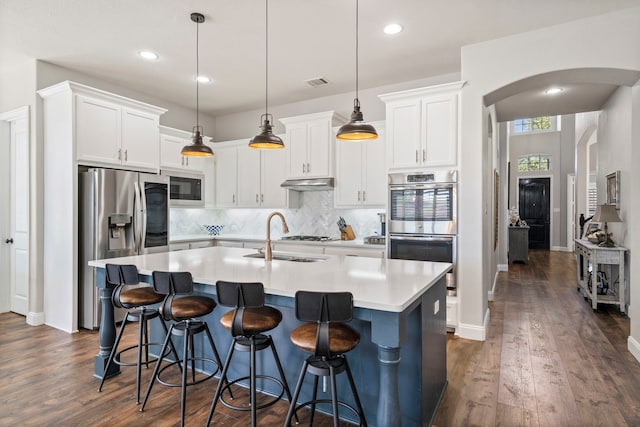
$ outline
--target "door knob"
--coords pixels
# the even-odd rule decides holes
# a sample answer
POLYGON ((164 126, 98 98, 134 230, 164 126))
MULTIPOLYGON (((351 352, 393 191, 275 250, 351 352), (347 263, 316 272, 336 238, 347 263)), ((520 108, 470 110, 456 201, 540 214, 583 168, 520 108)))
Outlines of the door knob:
POLYGON ((9 238, 5 240, 5 243, 9 244, 13 244, 14 241, 13 238, 9 238))

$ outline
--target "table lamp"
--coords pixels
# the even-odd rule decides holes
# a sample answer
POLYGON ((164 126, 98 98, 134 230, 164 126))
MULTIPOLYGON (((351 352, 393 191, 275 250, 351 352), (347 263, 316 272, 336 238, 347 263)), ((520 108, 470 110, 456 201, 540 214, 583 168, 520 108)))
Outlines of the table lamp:
POLYGON ((600 243, 599 246, 606 247, 615 247, 615 244, 608 233, 608 229, 607 222, 623 222, 618 215, 615 205, 602 204, 597 207, 595 214, 592 219, 592 221, 597 222, 604 222, 605 241, 600 243))

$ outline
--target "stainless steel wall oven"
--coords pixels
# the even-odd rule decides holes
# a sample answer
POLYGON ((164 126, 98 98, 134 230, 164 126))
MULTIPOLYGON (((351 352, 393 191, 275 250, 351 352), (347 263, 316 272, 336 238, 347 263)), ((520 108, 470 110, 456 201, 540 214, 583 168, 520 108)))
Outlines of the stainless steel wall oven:
MULTIPOLYGON (((389 175, 389 209, 388 216, 389 258, 425 261, 447 262, 456 264, 457 203, 456 171, 440 171, 441 172, 395 173, 389 175)), ((447 285, 449 289, 455 288, 455 275, 452 271, 447 277, 447 285)))

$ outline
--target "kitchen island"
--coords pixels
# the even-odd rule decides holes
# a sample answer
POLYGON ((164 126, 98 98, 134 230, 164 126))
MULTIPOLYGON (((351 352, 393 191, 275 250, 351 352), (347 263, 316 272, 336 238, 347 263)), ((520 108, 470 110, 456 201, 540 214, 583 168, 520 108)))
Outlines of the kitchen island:
MULTIPOLYGON (((299 262, 275 259, 271 262, 245 256, 255 254, 256 250, 221 247, 209 248, 91 261, 90 265, 98 268, 95 285, 101 289, 103 314, 100 329, 100 352, 96 357, 95 377, 104 376, 104 363, 116 335, 110 296, 112 290, 105 285, 104 271, 105 263, 136 264, 143 281, 150 281, 153 270, 192 272, 197 293, 215 296, 215 281, 220 280, 243 282, 263 282, 267 304, 277 307, 283 314, 283 321, 272 333, 289 382, 294 384, 306 354, 291 344, 288 333, 300 323, 295 319, 294 297, 297 290, 324 291, 350 291, 354 299, 354 320, 349 324, 361 334, 361 342, 348 356, 369 425, 376 426, 417 426, 430 424, 446 384, 445 273, 451 269, 451 264, 443 263, 314 254, 305 255, 317 261, 299 262)), ((219 306, 206 318, 219 350, 226 353, 231 341, 229 333, 220 326, 219 319, 226 309, 219 306)), ((340 399, 352 404, 347 384, 338 382, 340 399)), ((230 372, 230 378, 246 375, 246 368, 240 361, 230 372)), ((268 357, 258 362, 261 368, 269 371, 272 367, 268 357)), ((274 393, 269 384, 262 384, 263 392, 274 393)), ((308 400, 304 392, 299 399, 308 400)), ((303 389, 309 394, 310 386, 303 389)))

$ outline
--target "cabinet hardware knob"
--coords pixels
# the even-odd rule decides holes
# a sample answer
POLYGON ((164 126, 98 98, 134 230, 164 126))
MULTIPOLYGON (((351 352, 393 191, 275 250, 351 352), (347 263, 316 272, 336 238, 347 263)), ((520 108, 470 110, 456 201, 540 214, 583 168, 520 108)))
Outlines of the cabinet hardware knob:
POLYGON ((14 242, 13 238, 9 238, 5 240, 5 243, 9 244, 13 244, 14 242))
POLYGON ((261 203, 264 203, 264 194, 261 194, 261 203))
POLYGON ((128 151, 129 150, 125 149, 124 154, 124 160, 127 161, 128 161, 128 151))
POLYGON ((234 193, 232 197, 232 202, 235 203, 236 201, 236 197, 234 193))
POLYGON ((307 163, 307 173, 310 173, 311 168, 310 167, 310 163, 307 163))
POLYGON ((418 149, 417 151, 416 149, 415 154, 415 162, 418 163, 419 159, 418 149))
POLYGON ((361 193, 359 190, 357 193, 357 201, 360 202, 361 200, 361 193))
POLYGON ((255 196, 256 205, 259 201, 259 196, 256 192, 256 198, 255 196))
POLYGON ((363 202, 366 201, 366 193, 364 189, 362 192, 362 200, 363 202))
POLYGON ((426 149, 423 149, 423 157, 422 155, 423 159, 423 162, 426 161, 426 149))
POLYGON ((302 168, 303 173, 304 173, 308 172, 306 170, 306 165, 307 164, 303 163, 302 168))
POLYGON ((118 149, 118 160, 122 160, 122 158, 121 153, 122 155, 122 150, 120 149, 118 149))

